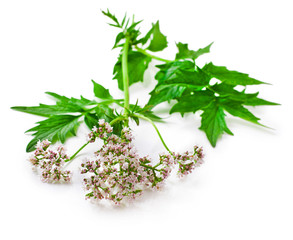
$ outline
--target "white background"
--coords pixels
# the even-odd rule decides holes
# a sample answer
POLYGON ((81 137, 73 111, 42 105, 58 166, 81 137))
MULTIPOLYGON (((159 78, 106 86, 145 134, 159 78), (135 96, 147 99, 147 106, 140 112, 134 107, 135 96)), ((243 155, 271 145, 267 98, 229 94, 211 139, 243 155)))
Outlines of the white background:
MULTIPOLYGON (((175 1, 101 1, 29 0, 23 1, 1 0, 0 7, 1 150, 1 166, 0 173, 1 195, 0 201, 1 239, 151 239, 223 239, 228 240, 293 239, 293 207, 292 106, 292 41, 292 8, 289 1, 252 0, 236 1, 221 0, 189 1, 185 0, 175 1), (155 20, 160 20, 161 30, 168 38, 170 49, 157 55, 171 59, 176 53, 175 42, 189 43, 191 49, 201 48, 214 41, 210 54, 203 56, 198 64, 212 61, 217 65, 224 65, 231 69, 249 73, 253 77, 272 84, 248 88, 252 91, 260 91, 260 97, 277 102, 283 105, 251 108, 253 113, 261 118, 261 122, 275 130, 263 128, 228 116, 227 123, 236 136, 223 135, 215 149, 211 147, 202 131, 198 130, 200 123, 200 116, 187 115, 183 120, 177 113, 166 119, 167 124, 157 124, 170 148, 176 152, 191 149, 194 144, 202 145, 206 154, 205 164, 184 180, 171 179, 163 191, 156 193, 149 193, 129 207, 113 207, 107 204, 94 205, 85 200, 78 170, 79 161, 94 150, 94 146, 88 147, 70 167, 76 171, 71 185, 54 185, 44 184, 32 172, 26 158, 25 147, 32 137, 23 133, 43 118, 9 110, 12 105, 36 106, 40 102, 49 104, 53 101, 45 95, 44 91, 51 91, 71 97, 93 97, 91 79, 104 84, 116 98, 123 96, 116 86, 116 81, 112 81, 112 70, 119 50, 111 51, 117 31, 106 24, 107 20, 99 10, 108 8, 121 18, 125 11, 145 21, 141 24, 141 30, 144 34, 155 20)), ((139 128, 134 127, 137 147, 142 154, 148 153, 152 156, 164 150, 151 126, 143 122, 139 128)), ((149 81, 131 86, 131 102, 135 102, 138 95, 142 104, 148 99, 146 88, 150 90, 156 83, 149 81)), ((73 153, 81 144, 87 131, 83 125, 78 133, 78 138, 72 138, 66 144, 69 154, 73 153)), ((155 74, 155 68, 146 74, 147 80, 155 74)), ((159 110, 164 108, 164 103, 159 110)))

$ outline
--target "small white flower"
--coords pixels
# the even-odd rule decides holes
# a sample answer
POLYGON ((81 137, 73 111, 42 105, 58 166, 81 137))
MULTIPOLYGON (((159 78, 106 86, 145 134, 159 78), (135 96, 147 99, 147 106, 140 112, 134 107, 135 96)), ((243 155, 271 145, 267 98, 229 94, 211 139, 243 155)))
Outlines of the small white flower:
POLYGON ((98 121, 99 125, 104 125, 105 124, 105 120, 103 119, 99 119, 99 123, 98 121))

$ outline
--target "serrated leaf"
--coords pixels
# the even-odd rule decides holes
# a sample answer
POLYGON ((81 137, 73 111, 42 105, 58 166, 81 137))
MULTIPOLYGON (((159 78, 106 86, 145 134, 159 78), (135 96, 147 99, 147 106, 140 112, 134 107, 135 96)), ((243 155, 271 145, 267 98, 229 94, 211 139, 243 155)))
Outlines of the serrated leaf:
POLYGON ((113 98, 110 94, 108 89, 105 88, 101 85, 97 83, 93 80, 92 79, 93 86, 94 84, 94 88, 93 90, 96 97, 102 99, 113 99, 113 98))
POLYGON ((53 92, 44 92, 47 94, 51 96, 60 101, 67 102, 71 100, 65 96, 63 96, 53 92))
POLYGON ((160 84, 175 84, 183 86, 194 87, 204 87, 208 85, 210 80, 211 79, 209 75, 208 75, 199 68, 198 67, 197 71, 189 71, 178 69, 180 70, 176 72, 176 76, 174 76, 170 79, 167 79, 163 81, 160 81, 160 84))
POLYGON ((155 76, 155 80, 156 78, 159 82, 160 83, 167 81, 165 80, 170 80, 175 79, 178 77, 177 74, 180 74, 181 71, 194 71, 195 69, 195 64, 192 62, 187 60, 185 61, 176 61, 169 63, 160 65, 156 65, 156 67, 160 69, 155 76))
POLYGON ((249 106, 253 106, 268 105, 280 105, 279 103, 271 102, 264 99, 259 98, 255 97, 256 98, 249 98, 242 104, 249 106))
POLYGON ((102 13, 116 23, 117 24, 109 24, 109 25, 120 28, 122 27, 119 22, 115 15, 109 12, 109 9, 107 9, 107 12, 103 11, 102 12, 102 13))
POLYGON ((225 99, 220 101, 220 104, 227 112, 236 117, 238 117, 256 124, 261 125, 258 121, 260 119, 253 115, 249 110, 242 106, 242 102, 230 100, 231 99, 225 99))
POLYGON ((277 103, 271 102, 257 97, 259 93, 245 93, 245 91, 240 92, 234 89, 234 86, 223 83, 219 84, 216 84, 210 87, 222 97, 227 97, 231 100, 237 101, 241 101, 243 104, 244 105, 250 106, 269 105, 280 105, 277 103))
POLYGON ((197 51, 191 50, 188 48, 188 44, 184 44, 180 42, 176 44, 176 45, 178 49, 178 54, 177 52, 175 60, 182 59, 190 59, 194 60, 198 58, 200 56, 206 53, 208 53, 210 52, 210 48, 213 43, 212 43, 207 46, 203 48, 198 49, 197 51))
POLYGON ((40 116, 47 117, 54 115, 62 114, 66 113, 83 112, 83 109, 78 106, 66 104, 49 105, 41 104, 38 106, 33 106, 29 107, 23 106, 19 106, 11 107, 11 109, 19 111, 36 115, 40 116))
POLYGON ((185 89, 185 87, 179 86, 174 86, 170 85, 172 86, 168 86, 160 91, 158 91, 154 90, 150 93, 151 97, 148 102, 147 105, 153 107, 165 101, 169 101, 178 97, 180 97, 185 89))
POLYGON ((81 99, 72 98, 68 98, 52 92, 45 92, 49 95, 52 96, 57 99, 57 101, 55 105, 51 105, 41 104, 38 106, 16 106, 11 108, 11 109, 23 112, 41 116, 48 117, 54 115, 56 115, 68 113, 81 113, 85 111, 84 107, 95 104, 97 103, 95 101, 91 101, 81 96, 81 99))
MULTIPOLYGON (((131 51, 130 51, 128 55, 128 66, 129 86, 130 86, 135 83, 141 81, 142 83, 144 73, 147 68, 149 63, 151 60, 151 58, 139 52, 131 51)), ((120 55, 117 62, 114 67, 113 73, 114 75, 113 79, 117 79, 118 81, 118 85, 119 89, 123 91, 123 85, 122 68, 121 55, 120 55)))
POLYGON ((171 100, 180 97, 184 91, 188 87, 194 90, 199 90, 208 84, 210 77, 203 72, 199 68, 195 72, 195 64, 192 62, 187 60, 185 61, 176 61, 169 63, 161 65, 156 65, 160 70, 155 77, 158 81, 158 83, 154 90, 150 93, 151 97, 147 105, 155 106, 162 102, 171 100))
POLYGON ((146 48, 149 50, 153 52, 161 51, 167 47, 167 40, 166 36, 161 33, 159 25, 159 21, 158 21, 154 24, 153 24, 152 28, 147 35, 148 36, 151 38, 150 45, 146 48))
POLYGON ((209 74, 213 77, 218 79, 224 83, 227 84, 235 86, 238 85, 246 86, 247 85, 251 85, 264 84, 264 82, 252 78, 247 74, 235 71, 228 70, 226 67, 212 65, 214 64, 210 62, 210 63, 205 65, 203 68, 204 71, 209 74))
POLYGON ((226 124, 225 117, 225 115, 222 107, 218 105, 217 101, 213 101, 212 103, 205 108, 203 113, 201 115, 202 118, 201 123, 200 129, 204 131, 205 132, 208 139, 213 147, 215 147, 217 141, 221 135, 225 132, 231 135, 233 135, 233 134, 228 128, 226 124))
POLYGON ((35 146, 39 140, 41 141, 47 139, 52 142, 55 142, 59 140, 63 143, 65 142, 66 138, 70 136, 75 135, 76 131, 76 129, 79 125, 78 120, 80 116, 68 115, 54 115, 47 119, 39 122, 37 126, 30 129, 25 132, 35 132, 32 134, 34 137, 29 143, 26 150, 29 152, 33 151, 35 148, 35 146))
POLYGON ((211 89, 220 95, 220 97, 227 97, 232 100, 240 101, 245 102, 249 99, 252 99, 257 97, 258 93, 245 93, 245 91, 240 92, 234 89, 234 86, 223 83, 219 83, 221 84, 216 84, 212 86, 210 86, 211 89))
POLYGON ((183 117, 184 113, 191 112, 195 113, 195 112, 204 108, 210 104, 211 102, 215 100, 215 96, 212 92, 208 90, 203 90, 205 91, 196 91, 191 95, 186 95, 181 97, 177 99, 179 101, 171 108, 170 113, 171 114, 175 112, 180 112, 183 117))
POLYGON ((63 96, 53 92, 47 92, 45 93, 57 99, 58 101, 57 100, 56 104, 60 104, 64 105, 66 104, 74 106, 79 106, 81 108, 85 107, 89 105, 95 105, 96 103, 96 101, 92 101, 81 96, 80 99, 74 98, 68 98, 65 96, 63 96))

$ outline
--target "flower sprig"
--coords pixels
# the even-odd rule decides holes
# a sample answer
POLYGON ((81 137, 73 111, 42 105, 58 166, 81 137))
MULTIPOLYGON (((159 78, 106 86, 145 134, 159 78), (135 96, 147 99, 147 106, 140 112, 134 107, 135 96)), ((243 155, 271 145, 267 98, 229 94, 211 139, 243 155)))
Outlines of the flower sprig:
POLYGON ((55 151, 50 147, 51 143, 47 140, 41 142, 39 141, 33 154, 29 159, 29 162, 33 165, 33 169, 41 174, 41 181, 49 183, 69 183, 71 179, 71 171, 67 170, 64 170, 64 166, 65 162, 69 160, 68 156, 65 152, 63 145, 58 146, 55 151))
POLYGON ((203 162, 203 155, 202 148, 195 146, 193 153, 187 152, 180 154, 161 154, 159 157, 159 162, 153 166, 152 161, 148 156, 140 157, 133 144, 133 136, 131 130, 126 127, 122 129, 121 137, 112 133, 113 128, 108 123, 101 120, 98 127, 94 127, 89 134, 89 141, 93 142, 98 138, 104 141, 103 146, 95 152, 94 160, 85 160, 81 165, 82 168, 81 173, 87 176, 83 179, 86 191, 88 191, 85 198, 97 200, 106 199, 118 204, 124 201, 133 200, 142 195, 146 189, 160 189, 176 165, 178 166, 178 176, 182 177, 190 173, 203 162))
POLYGON ((204 131, 209 142, 214 148, 223 133, 233 135, 226 122, 227 113, 263 127, 259 120, 246 106, 277 105, 279 104, 259 98, 257 93, 251 93, 245 92, 250 85, 267 84, 246 74, 221 66, 217 66, 210 62, 201 66, 197 65, 197 60, 201 55, 209 53, 213 42, 197 50, 189 49, 188 44, 178 42, 176 46, 178 50, 173 59, 165 59, 155 54, 168 47, 167 37, 161 32, 159 22, 153 23, 151 28, 146 34, 142 34, 139 27, 140 21, 136 21, 126 15, 121 21, 108 10, 101 12, 112 21, 109 24, 119 30, 114 43, 114 48, 120 48, 121 50, 113 69, 113 80, 117 80, 118 88, 125 94, 123 99, 116 98, 102 85, 92 80, 95 99, 91 100, 83 97, 77 98, 71 98, 51 92, 46 93, 56 99, 56 104, 52 105, 42 104, 30 107, 21 106, 11 107, 15 110, 45 117, 47 119, 37 122, 37 126, 26 131, 33 134, 33 139, 27 144, 26 152, 35 152, 29 160, 41 174, 42 180, 46 182, 69 182, 71 178, 71 172, 64 169, 64 164, 75 159, 79 152, 89 144, 99 139, 103 141, 102 147, 95 152, 94 160, 86 160, 81 164, 87 198, 99 200, 106 199, 118 204, 127 199, 132 200, 137 198, 147 189, 160 189, 176 166, 178 176, 182 177, 190 173, 202 163, 203 155, 202 148, 195 146, 193 152, 186 151, 182 154, 171 152, 154 122, 162 122, 162 118, 155 112, 157 106, 163 102, 176 103, 168 106, 169 114, 180 113, 183 118, 186 113, 194 113, 201 111, 201 123, 200 130, 204 131), (133 145, 133 137, 130 128, 132 120, 139 126, 140 120, 150 123, 154 128, 161 142, 167 153, 159 155, 159 160, 155 165, 148 156, 140 157, 133 145), (156 85, 153 90, 149 93, 150 97, 147 103, 143 106, 138 105, 138 99, 135 104, 130 102, 130 86, 144 81, 144 75, 153 59, 162 63, 157 65, 157 72, 154 78, 156 85), (70 157, 65 154, 63 146, 53 151, 50 144, 59 141, 63 144, 70 137, 75 136, 80 122, 84 122, 91 131, 88 136, 87 142, 83 145, 70 157), (238 91, 240 85, 244 90, 238 91))
MULTIPOLYGON (((203 153, 202 148, 195 146, 193 152, 175 153, 160 154, 158 163, 154 164, 152 160, 149 156, 140 157, 133 143, 134 136, 128 127, 123 128, 120 136, 113 133, 113 127, 102 118, 88 135, 87 142, 80 148, 83 148, 89 143, 94 143, 98 139, 103 140, 103 145, 94 153, 94 157, 89 160, 85 158, 81 165, 81 174, 85 175, 83 182, 86 192, 86 199, 91 199, 97 201, 105 199, 117 204, 133 201, 143 194, 146 189, 157 190, 161 189, 173 170, 177 167, 177 174, 179 178, 189 174, 203 163, 203 153)), ((52 150, 51 143, 47 140, 38 143, 33 155, 29 159, 34 168, 40 173, 42 181, 49 183, 68 183, 71 179, 72 172, 68 170, 64 170, 64 163, 73 161, 74 157, 69 157, 65 152, 63 146, 58 146, 56 151, 52 150)), ((82 151, 80 149, 76 152, 82 151)))

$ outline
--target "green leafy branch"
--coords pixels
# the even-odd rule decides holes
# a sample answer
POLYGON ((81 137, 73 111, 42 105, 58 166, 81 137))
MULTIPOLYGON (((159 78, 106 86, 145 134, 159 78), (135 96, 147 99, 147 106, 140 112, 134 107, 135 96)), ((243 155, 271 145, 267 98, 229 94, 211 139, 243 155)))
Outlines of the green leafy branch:
MULTIPOLYGON (((11 108, 15 110, 40 116, 44 117, 47 119, 37 122, 38 125, 26 131, 27 133, 31 133, 35 137, 28 143, 26 151, 30 152, 34 150, 37 142, 47 139, 52 142, 60 141, 64 143, 68 137, 76 136, 76 132, 81 122, 84 122, 88 127, 90 129, 97 125, 100 119, 104 119, 108 122, 112 122, 113 130, 115 134, 120 135, 123 125, 125 119, 122 115, 121 110, 119 114, 118 108, 123 109, 123 105, 124 99, 114 99, 113 97, 106 88, 92 80, 93 84, 93 92, 98 101, 94 100, 89 100, 81 96, 80 99, 74 98, 70 98, 51 92, 47 92, 45 93, 53 97, 57 102, 53 105, 40 104, 39 106, 16 106, 11 108), (116 105, 115 109, 112 105, 116 105)), ((141 107, 137 106, 140 110, 136 111, 147 116, 154 116, 154 119, 161 119, 153 114, 151 110, 145 110, 141 107)))
MULTIPOLYGON (((247 74, 236 71, 232 71, 225 67, 214 65, 212 62, 205 64, 201 69, 196 63, 197 58, 204 54, 208 54, 213 43, 211 43, 205 47, 194 50, 189 49, 188 44, 179 42, 176 44, 178 51, 175 56, 174 60, 163 59, 149 52, 156 52, 164 50, 168 46, 167 37, 160 30, 159 21, 157 21, 143 38, 138 38, 140 34, 139 30, 135 30, 137 34, 131 34, 137 38, 130 40, 129 46, 128 62, 129 86, 137 82, 143 81, 143 76, 148 67, 149 62, 153 59, 164 62, 164 64, 155 66, 159 69, 155 77, 158 82, 156 86, 150 93, 150 98, 146 107, 151 109, 163 102, 169 102, 174 99, 177 103, 170 108, 170 114, 178 112, 184 117, 184 113, 202 111, 200 129, 204 131, 212 146, 216 146, 216 142, 224 132, 234 135, 228 128, 225 120, 226 116, 225 112, 253 123, 264 126, 258 122, 260 119, 252 114, 245 106, 276 105, 279 104, 258 98, 258 93, 246 93, 247 86, 252 85, 266 84, 266 83, 253 78, 247 74), (246 89, 240 92, 236 90, 237 86, 244 86, 246 89), (218 79, 219 83, 211 85, 212 79, 218 79)), ((118 87, 123 91, 123 85, 121 69, 121 57, 119 57, 114 69, 114 77, 118 82, 118 87)), ((119 37, 119 41, 123 39, 119 37)))
POLYGON ((201 124, 200 129, 204 131, 212 146, 216 146, 217 141, 224 132, 233 135, 226 122, 226 113, 261 126, 260 119, 250 112, 246 106, 277 105, 278 104, 258 97, 258 93, 247 93, 247 88, 251 85, 267 84, 266 83, 253 78, 247 74, 232 70, 222 66, 217 66, 210 62, 201 67, 195 62, 201 55, 209 53, 213 43, 197 50, 189 49, 188 44, 179 42, 175 44, 178 50, 173 59, 165 59, 154 54, 168 48, 167 37, 160 31, 159 21, 154 22, 148 32, 143 36, 138 26, 142 21, 135 21, 133 15, 130 19, 126 14, 120 22, 114 14, 108 10, 101 12, 112 21, 108 24, 120 30, 115 39, 113 48, 121 48, 117 61, 113 69, 113 80, 117 80, 118 88, 124 92, 124 99, 115 99, 105 87, 93 81, 94 93, 97 100, 90 100, 83 97, 78 98, 69 98, 50 92, 46 93, 55 98, 56 103, 52 105, 41 104, 37 106, 27 107, 21 106, 11 107, 15 110, 45 117, 46 119, 37 123, 38 125, 28 130, 34 137, 27 146, 27 152, 32 151, 37 141, 47 139, 53 142, 58 141, 64 142, 69 136, 74 136, 79 125, 83 121, 91 129, 101 119, 111 123, 114 129, 114 133, 119 135, 123 126, 128 126, 129 118, 139 124, 140 119, 150 122, 155 128, 165 148, 170 152, 156 126, 153 122, 163 120, 152 111, 156 106, 164 102, 176 102, 168 107, 170 114, 179 113, 183 116, 187 113, 194 113, 201 110, 201 124), (129 103, 130 86, 139 82, 143 82, 145 72, 153 59, 163 62, 157 66, 158 70, 155 76, 157 83, 153 90, 149 93, 150 97, 148 103, 144 106, 129 103), (239 85, 244 87, 244 91, 237 91, 239 85), (218 79, 217 83, 213 83, 212 79, 218 79))

